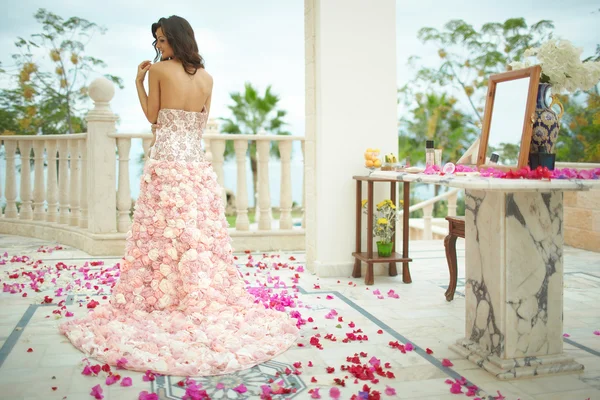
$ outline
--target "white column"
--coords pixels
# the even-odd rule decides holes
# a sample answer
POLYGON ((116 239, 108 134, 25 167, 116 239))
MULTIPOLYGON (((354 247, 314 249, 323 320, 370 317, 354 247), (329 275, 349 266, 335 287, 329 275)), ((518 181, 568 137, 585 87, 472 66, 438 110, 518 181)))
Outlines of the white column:
POLYGON ((17 142, 12 140, 5 140, 4 144, 6 156, 6 164, 5 183, 6 181, 5 195, 7 204, 5 211, 5 218, 16 218, 18 215, 18 211, 16 205, 17 192, 16 187, 16 180, 15 155, 17 142))
MULTIPOLYGON (((361 156, 367 148, 380 148, 382 154, 397 151, 396 15, 396 0, 378 0, 375 4, 361 0, 305 0, 306 60, 306 188, 307 261, 309 269, 319 273, 319 269, 334 266, 346 268, 349 274, 352 269, 355 240, 355 183, 351 176, 366 173, 361 156), (361 85, 360 94, 351 83, 368 76, 368 84, 361 85)), ((386 186, 383 195, 389 196, 386 186)))
POLYGON ((281 172, 280 195, 280 216, 279 223, 280 229, 292 229, 292 201, 291 172, 291 168, 290 164, 291 160, 292 141, 279 141, 279 149, 281 161, 281 172))
POLYGON ((302 152, 303 156, 304 168, 303 180, 302 191, 302 208, 301 206, 302 214, 302 219, 301 226, 302 228, 306 228, 305 208, 306 200, 306 178, 305 174, 306 168, 305 143, 304 139, 301 143, 302 152))
POLYGON ((81 171, 79 157, 79 146, 78 144, 79 140, 69 140, 70 160, 70 194, 69 199, 71 214, 70 213, 69 225, 74 226, 79 226, 80 208, 80 177, 81 171))
POLYGON ((32 219, 32 201, 31 172, 30 165, 32 144, 31 140, 20 140, 18 144, 21 157, 21 171, 20 192, 21 206, 19 214, 19 219, 32 219))
POLYGON ((88 190, 87 159, 87 139, 79 140, 79 152, 81 159, 81 180, 80 203, 80 212, 79 227, 84 228, 88 228, 88 196, 87 198, 88 190))
POLYGON ((59 171, 58 183, 59 197, 59 222, 62 224, 69 224, 69 169, 68 146, 68 140, 59 140, 58 146, 59 150, 59 166, 58 164, 59 171))
POLYGON ((34 202, 33 220, 43 221, 46 217, 45 200, 46 196, 46 192, 44 178, 44 155, 45 141, 38 140, 34 142, 34 169, 35 173, 34 178, 34 190, 33 194, 34 202))
POLYGON ((237 170, 237 184, 236 207, 236 230, 245 231, 249 231, 248 202, 246 167, 248 144, 248 140, 234 140, 234 147, 236 156, 237 170))
POLYGON ((260 211, 258 218, 258 230, 271 230, 271 204, 269 182, 269 175, 268 166, 269 160, 270 140, 257 140, 257 162, 258 178, 257 182, 258 200, 258 207, 260 211))
POLYGON ((118 232, 126 232, 130 229, 131 220, 129 215, 131 207, 131 200, 129 176, 129 159, 131 143, 131 138, 119 138, 117 141, 119 160, 118 187, 117 196, 118 222, 118 232))
POLYGON ((48 210, 46 216, 46 221, 51 222, 58 222, 58 198, 57 175, 57 139, 49 139, 47 142, 47 161, 48 165, 47 174, 47 192, 48 210))
POLYGON ((115 132, 115 123, 117 118, 110 109, 110 101, 114 95, 114 84, 107 79, 102 77, 94 79, 89 88, 90 97, 94 100, 95 106, 87 115, 86 119, 88 123, 87 148, 87 178, 88 230, 93 233, 111 233, 117 231, 116 214, 116 145, 115 139, 108 136, 115 132))
POLYGON ((217 176, 217 180, 221 188, 221 192, 222 202, 225 207, 227 203, 226 192, 224 186, 224 170, 223 168, 225 147, 226 143, 224 139, 212 139, 210 143, 212 156, 212 163, 213 169, 217 176))

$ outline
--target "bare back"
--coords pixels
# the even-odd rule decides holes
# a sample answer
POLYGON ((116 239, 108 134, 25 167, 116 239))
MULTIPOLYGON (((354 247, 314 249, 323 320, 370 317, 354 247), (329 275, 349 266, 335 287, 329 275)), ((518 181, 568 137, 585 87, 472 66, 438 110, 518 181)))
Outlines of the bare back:
POLYGON ((180 62, 174 60, 164 61, 159 63, 160 67, 159 82, 160 80, 160 109, 172 109, 199 112, 203 111, 204 106, 206 105, 207 111, 210 106, 210 98, 213 86, 213 80, 210 74, 203 69, 198 69, 195 75, 190 75, 185 72, 180 62))

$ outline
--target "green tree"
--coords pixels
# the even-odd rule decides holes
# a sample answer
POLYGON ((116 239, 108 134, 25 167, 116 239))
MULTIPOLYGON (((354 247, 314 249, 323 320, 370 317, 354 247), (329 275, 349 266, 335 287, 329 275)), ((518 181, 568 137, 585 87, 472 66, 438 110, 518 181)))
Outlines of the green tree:
MULTIPOLYGON (((405 87, 400 91, 404 104, 409 107, 410 114, 400 119, 399 132, 399 147, 398 151, 399 161, 409 157, 413 165, 425 159, 425 139, 434 140, 436 148, 443 148, 442 156, 443 161, 457 161, 475 139, 477 135, 477 130, 471 122, 471 117, 457 109, 457 99, 446 94, 424 93, 414 93, 405 87)), ((441 204, 437 202, 434 206, 434 215, 438 215, 441 204)), ((440 194, 441 186, 435 185, 435 195, 440 194)))
POLYGON ((444 93, 439 94, 433 93, 413 93, 410 89, 405 87, 400 91, 404 103, 409 109, 409 114, 400 119, 399 132, 399 160, 403 160, 410 156, 411 163, 415 164, 425 159, 425 140, 429 139, 434 140, 436 148, 443 148, 442 158, 446 161, 455 161, 460 157, 476 137, 478 133, 471 120, 472 118, 457 108, 457 99, 444 93))
MULTIPOLYGON (((228 107, 234 117, 230 118, 219 118, 224 122, 219 131, 229 134, 238 134, 255 135, 263 129, 269 133, 277 135, 290 135, 290 132, 284 130, 286 123, 283 119, 287 113, 286 111, 278 108, 279 96, 273 93, 270 86, 268 86, 261 97, 256 88, 250 83, 246 82, 244 88, 244 92, 233 92, 229 94, 233 103, 228 107)), ((257 174, 256 141, 249 141, 249 151, 251 166, 253 177, 253 189, 255 194, 257 187, 257 174)), ((232 141, 227 141, 225 155, 228 160, 235 155, 234 147, 232 141)), ((271 142, 271 147, 270 152, 272 156, 279 157, 279 151, 277 142, 271 142)))
MULTIPOLYGON (((600 92, 597 84, 592 90, 585 92, 578 92, 570 96, 558 96, 564 107, 564 115, 561 121, 561 126, 556 147, 556 157, 558 161, 583 162, 592 162, 596 163, 600 162, 600 92)), ((597 45, 595 54, 587 58, 584 62, 591 61, 600 61, 600 45, 597 45)))
POLYGON ((597 86, 594 90, 587 92, 580 92, 571 96, 560 95, 559 98, 565 109, 565 113, 561 121, 561 126, 556 147, 556 157, 558 161, 581 162, 592 162, 596 163, 600 162, 600 97, 597 86))
MULTIPOLYGON (((72 17, 66 20, 44 9, 39 9, 34 16, 37 22, 41 24, 42 33, 33 34, 27 39, 18 37, 15 43, 19 53, 11 55, 15 65, 0 71, 14 80, 15 87, 1 90, 1 101, 0 126, 5 134, 15 133, 22 134, 59 134, 80 132, 86 129, 83 117, 85 104, 88 99, 87 92, 87 83, 89 75, 97 68, 103 68, 107 65, 101 60, 85 53, 85 47, 96 34, 104 34, 106 29, 80 17, 72 17), (40 54, 45 54, 49 59, 50 63, 44 61, 40 54), (9 118, 17 123, 11 125, 9 118)), ((106 73, 106 77, 123 89, 122 79, 106 73)))
MULTIPOLYGON (((467 105, 472 111, 475 118, 474 122, 481 124, 483 117, 483 108, 489 75, 505 71, 509 62, 522 60, 524 51, 528 48, 537 46, 552 36, 550 30, 554 28, 552 21, 542 20, 529 26, 523 18, 511 18, 501 23, 495 22, 486 23, 478 30, 463 20, 452 20, 446 23, 442 31, 428 26, 419 30, 418 37, 425 44, 436 44, 441 64, 433 66, 421 66, 417 72, 413 85, 422 85, 444 91, 454 91, 463 95, 467 105)), ((414 66, 420 58, 413 56, 408 61, 414 66)))

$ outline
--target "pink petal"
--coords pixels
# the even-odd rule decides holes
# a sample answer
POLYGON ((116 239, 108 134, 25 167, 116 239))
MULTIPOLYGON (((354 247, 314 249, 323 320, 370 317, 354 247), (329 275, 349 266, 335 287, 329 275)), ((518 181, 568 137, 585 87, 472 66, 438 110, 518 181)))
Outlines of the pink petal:
POLYGON ((563 337, 567 338, 571 336, 569 335, 571 334, 565 333, 564 332, 563 337))
POLYGON ((464 393, 462 391, 462 387, 460 383, 453 383, 450 389, 450 392, 454 394, 464 393))
POLYGON ((124 387, 127 387, 132 385, 132 378, 130 377, 126 377, 122 379, 120 385, 124 387))
POLYGON ((334 399, 339 399, 341 393, 339 389, 335 387, 332 387, 329 392, 330 397, 334 399))
POLYGON ((319 388, 314 388, 312 394, 311 393, 311 398, 316 399, 320 399, 321 397, 319 393, 319 388))
POLYGON ((497 400, 504 400, 505 398, 500 392, 498 389, 497 394, 498 392, 498 396, 495 396, 494 399, 497 400))
POLYGON ((594 334, 595 335, 600 336, 600 330, 597 330, 593 332, 594 334))
POLYGON ((224 389, 225 387, 225 385, 224 384, 219 382, 216 386, 216 389, 224 389))
POLYGON ((244 384, 240 384, 240 385, 232 389, 235 391, 239 393, 243 393, 247 392, 247 388, 244 384))
POLYGON ((414 346, 409 342, 408 341, 405 345, 405 350, 408 351, 412 351, 414 348, 414 346))
POLYGON ((396 391, 395 389, 391 387, 386 385, 385 394, 389 396, 393 396, 396 395, 396 391))
POLYGON ((146 391, 142 391, 139 395, 138 400, 159 400, 158 395, 155 393, 149 393, 146 391))
POLYGON ((100 385, 99 384, 95 386, 94 386, 91 391, 90 394, 92 396, 96 399, 100 400, 104 398, 103 393, 103 391, 100 385))
POLYGON ((111 385, 115 383, 120 379, 120 375, 109 375, 106 379, 105 383, 107 384, 105 385, 111 385))
POLYGON ((117 368, 120 369, 124 369, 126 364, 128 363, 128 360, 126 358, 122 357, 122 358, 117 360, 117 368))
POLYGON ((453 364, 450 360, 446 359, 443 359, 442 362, 442 366, 446 367, 450 367, 454 365, 453 364))
POLYGON ((88 376, 92 374, 93 372, 89 365, 86 365, 83 370, 82 373, 84 375, 88 376))

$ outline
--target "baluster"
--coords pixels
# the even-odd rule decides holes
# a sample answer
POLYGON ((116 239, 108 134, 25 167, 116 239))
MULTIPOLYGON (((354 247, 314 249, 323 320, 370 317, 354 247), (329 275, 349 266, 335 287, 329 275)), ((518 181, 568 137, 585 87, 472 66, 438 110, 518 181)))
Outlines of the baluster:
POLYGON ((218 124, 213 118, 207 123, 203 138, 204 142, 204 146, 205 160, 212 163, 213 158, 211 146, 211 138, 215 136, 219 133, 218 130, 218 124))
POLYGON ((448 216, 456 216, 457 204, 457 192, 455 192, 455 193, 449 196, 448 199, 448 216))
POLYGON ((431 240, 433 239, 432 232, 432 222, 433 204, 429 204, 431 205, 424 206, 423 210, 424 214, 423 218, 424 222, 424 231, 423 229, 424 240, 431 240))
POLYGON ((150 145, 152 141, 152 139, 142 139, 143 155, 143 160, 145 161, 149 156, 150 145))
POLYGON ((247 140, 234 140, 234 147, 236 156, 237 168, 237 186, 236 209, 236 230, 245 231, 249 231, 248 205, 248 201, 246 169, 246 158, 248 146, 247 140))
POLYGON ((5 140, 6 164, 5 183, 6 181, 6 199, 7 203, 5 211, 5 218, 17 218, 18 214, 16 203, 16 199, 17 195, 15 177, 16 172, 15 163, 16 141, 10 140, 5 140))
MULTIPOLYGON (((0 205, 0 217, 1 219, 4 215, 4 211, 0 205)), ((0 200, 2 197, 2 191, 1 178, 0 181, 0 200)), ((0 140, 0 147, 4 144, 3 141, 0 140)), ((1 170, 0 173, 1 175, 1 170)))
POLYGON ((213 168, 217 176, 217 180, 221 188, 221 193, 223 205, 226 206, 227 202, 226 192, 224 186, 224 172, 223 168, 224 160, 224 155, 226 143, 224 139, 211 139, 212 158, 212 162, 213 168))
POLYGON ((47 192, 48 210, 46 216, 46 221, 51 222, 58 222, 58 198, 57 175, 57 139, 49 139, 46 148, 48 168, 47 173, 47 192))
POLYGON ((33 220, 42 221, 46 218, 46 213, 45 202, 46 194, 44 176, 44 162, 45 160, 44 155, 45 141, 38 140, 33 143, 34 149, 34 205, 33 220))
POLYGON ((258 187, 258 207, 260 211, 258 219, 258 230, 271 230, 271 204, 269 182, 269 173, 268 169, 269 165, 269 152, 271 144, 269 140, 257 140, 257 159, 258 179, 257 183, 258 187))
POLYGON ((131 201, 129 177, 129 157, 131 142, 129 138, 118 138, 117 142, 119 162, 118 189, 117 198, 118 220, 118 232, 127 232, 129 229, 131 220, 129 216, 131 205, 131 201))
POLYGON ((30 154, 32 148, 32 144, 31 140, 20 140, 18 144, 21 156, 21 171, 20 192, 21 206, 18 218, 27 220, 32 219, 32 199, 31 176, 30 164, 31 158, 30 154))
POLYGON ((301 146, 303 157, 303 175, 302 196, 302 209, 301 207, 302 214, 302 218, 301 227, 305 229, 305 215, 306 193, 305 189, 306 185, 306 177, 304 172, 305 172, 306 159, 305 150, 305 142, 303 139, 301 142, 301 146))
POLYGON ((87 138, 79 141, 79 150, 81 166, 81 180, 80 203, 80 212, 79 227, 84 228, 88 228, 88 186, 87 163, 87 138))
POLYGON ((69 198, 71 215, 70 216, 69 225, 74 226, 79 226, 80 202, 80 191, 79 189, 81 172, 79 158, 79 140, 69 140, 69 149, 71 157, 70 168, 70 194, 69 198))
POLYGON ((281 163, 281 174, 280 197, 280 229, 292 229, 292 199, 291 176, 291 168, 290 164, 291 160, 292 141, 287 140, 279 141, 279 148, 281 163))
POLYGON ((58 184, 59 194, 59 223, 64 224, 69 224, 69 206, 68 202, 69 198, 69 176, 68 141, 63 139, 58 142, 59 154, 59 166, 58 164, 59 172, 58 184))

